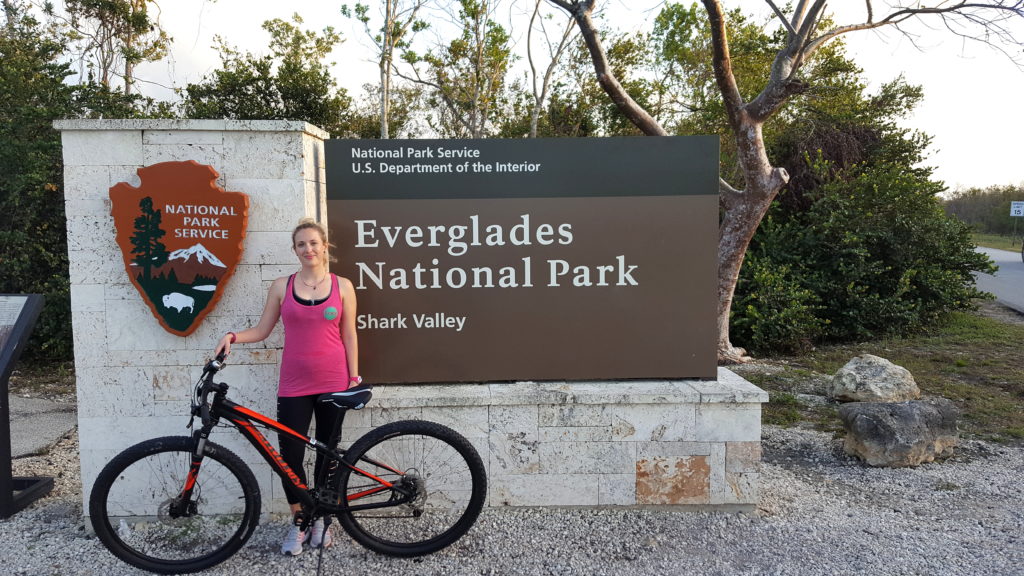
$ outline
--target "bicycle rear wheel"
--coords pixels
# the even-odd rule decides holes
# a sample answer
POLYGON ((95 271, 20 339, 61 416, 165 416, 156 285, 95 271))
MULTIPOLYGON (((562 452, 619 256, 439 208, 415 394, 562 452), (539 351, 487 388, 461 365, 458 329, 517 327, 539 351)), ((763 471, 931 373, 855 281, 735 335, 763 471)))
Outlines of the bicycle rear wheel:
MULTIPOLYGON (((480 514, 486 495, 486 474, 482 460, 469 441, 451 429, 435 423, 422 421, 400 421, 381 426, 355 442, 346 454, 345 461, 366 472, 413 492, 416 496, 412 501, 376 509, 339 513, 339 523, 354 540, 377 553, 395 556, 417 556, 431 553, 450 545, 466 533, 480 514)), ((401 495, 390 489, 380 490, 380 483, 343 466, 339 483, 350 505, 395 502, 401 495)))
POLYGON ((129 448, 114 458, 99 474, 90 495, 89 512, 96 535, 113 554, 125 562, 148 571, 171 574, 194 572, 208 568, 230 557, 247 541, 258 523, 260 508, 259 488, 251 470, 232 452, 212 442, 205 443, 204 457, 190 501, 183 506, 178 501, 189 471, 194 440, 188 437, 165 437, 146 441, 129 448))

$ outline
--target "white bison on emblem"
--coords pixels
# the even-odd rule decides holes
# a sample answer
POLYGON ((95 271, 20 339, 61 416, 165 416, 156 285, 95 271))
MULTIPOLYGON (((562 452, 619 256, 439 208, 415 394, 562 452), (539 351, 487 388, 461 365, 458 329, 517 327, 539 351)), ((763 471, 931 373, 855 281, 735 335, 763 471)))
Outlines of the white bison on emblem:
POLYGON ((194 298, 177 292, 173 292, 163 296, 162 301, 165 308, 175 308, 180 313, 183 309, 188 308, 190 313, 193 313, 194 305, 194 298))

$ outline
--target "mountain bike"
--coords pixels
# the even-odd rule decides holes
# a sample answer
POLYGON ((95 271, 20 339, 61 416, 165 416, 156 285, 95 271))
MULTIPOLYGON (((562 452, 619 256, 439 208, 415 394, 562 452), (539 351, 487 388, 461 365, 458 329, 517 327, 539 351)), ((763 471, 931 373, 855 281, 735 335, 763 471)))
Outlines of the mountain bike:
POLYGON ((90 495, 89 511, 96 536, 115 556, 136 567, 156 573, 183 573, 204 570, 229 558, 245 544, 258 524, 261 504, 260 488, 249 466, 229 450, 208 439, 216 427, 233 428, 248 439, 276 473, 292 486, 303 508, 293 521, 305 531, 320 517, 329 525, 335 517, 347 534, 364 547, 381 554, 406 557, 429 554, 452 544, 468 531, 482 510, 486 494, 486 473, 481 457, 467 439, 449 428, 436 423, 416 420, 398 421, 375 428, 343 450, 338 447, 346 411, 362 409, 372 397, 372 387, 364 385, 317 398, 340 411, 327 445, 227 398, 228 384, 212 382, 215 374, 225 366, 223 354, 207 363, 192 395, 190 429, 198 417, 202 425, 189 436, 153 438, 130 447, 111 460, 98 475, 90 495), (311 488, 303 483, 259 430, 272 430, 298 439, 326 459, 311 488))

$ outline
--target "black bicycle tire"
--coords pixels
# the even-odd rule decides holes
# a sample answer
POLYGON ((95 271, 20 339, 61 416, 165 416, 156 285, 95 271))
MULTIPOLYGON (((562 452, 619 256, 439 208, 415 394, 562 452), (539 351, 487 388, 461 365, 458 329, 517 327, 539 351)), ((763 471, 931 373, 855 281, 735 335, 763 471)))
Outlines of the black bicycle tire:
MULTIPOLYGON (((471 496, 462 517, 446 531, 430 539, 418 542, 395 542, 382 539, 365 531, 349 512, 338 513, 338 520, 344 530, 358 543, 375 552, 389 556, 410 557, 426 555, 447 547, 465 535, 477 519, 485 503, 487 487, 486 471, 481 458, 470 442, 461 435, 448 427, 428 421, 408 420, 389 423, 373 430, 356 441, 346 452, 345 461, 356 466, 365 453, 383 441, 402 435, 417 434, 431 437, 446 443, 460 454, 465 460, 472 479, 471 496)), ((341 494, 347 493, 349 479, 356 475, 347 467, 343 467, 340 478, 341 494)))
POLYGON ((109 551, 124 562, 147 571, 166 574, 175 574, 201 571, 220 563, 234 555, 250 538, 259 520, 261 503, 259 485, 251 470, 237 455, 220 445, 207 441, 204 448, 204 457, 216 461, 232 474, 243 490, 245 503, 241 522, 237 531, 219 548, 201 557, 181 560, 158 559, 141 553, 128 546, 118 535, 107 514, 107 501, 111 487, 119 475, 139 460, 163 452, 183 452, 182 458, 187 458, 192 451, 195 442, 191 437, 158 437, 130 447, 119 454, 106 465, 97 477, 90 495, 89 505, 90 519, 96 535, 109 551))

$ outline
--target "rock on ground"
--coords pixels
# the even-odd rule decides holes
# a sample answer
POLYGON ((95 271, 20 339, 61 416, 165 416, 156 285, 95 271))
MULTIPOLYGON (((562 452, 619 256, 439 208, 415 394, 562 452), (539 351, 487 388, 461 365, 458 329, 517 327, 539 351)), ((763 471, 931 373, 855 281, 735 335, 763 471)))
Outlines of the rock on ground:
POLYGON ((829 397, 842 402, 898 402, 920 398, 920 391, 910 371, 883 358, 869 354, 863 354, 852 359, 833 376, 828 392, 829 397))
POLYGON ((923 401, 912 401, 893 403, 871 402, 856 402, 839 406, 839 416, 846 430, 844 446, 846 452, 873 466, 898 467, 915 466, 950 456, 958 440, 957 423, 958 411, 954 403, 942 397, 923 401))

